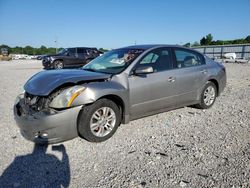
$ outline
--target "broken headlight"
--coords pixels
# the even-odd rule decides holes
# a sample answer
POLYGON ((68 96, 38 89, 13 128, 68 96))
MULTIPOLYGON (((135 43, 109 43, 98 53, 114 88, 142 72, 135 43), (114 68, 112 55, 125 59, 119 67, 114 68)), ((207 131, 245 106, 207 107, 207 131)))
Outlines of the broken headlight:
POLYGON ((20 99, 24 98, 24 95, 25 91, 24 91, 16 97, 14 105, 15 104, 16 105, 20 100, 20 99))
POLYGON ((68 88, 64 90, 57 96, 51 101, 49 106, 53 108, 66 108, 71 107, 73 102, 85 89, 85 87, 81 86, 74 86, 69 88, 68 88))

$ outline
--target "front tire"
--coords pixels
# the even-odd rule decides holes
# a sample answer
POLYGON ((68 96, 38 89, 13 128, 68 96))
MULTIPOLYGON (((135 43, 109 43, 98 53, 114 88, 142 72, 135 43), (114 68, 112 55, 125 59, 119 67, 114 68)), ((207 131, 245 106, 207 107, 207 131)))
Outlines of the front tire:
POLYGON ((116 131, 121 122, 121 114, 120 110, 116 104, 112 101, 107 99, 101 99, 88 106, 85 106, 82 111, 79 117, 78 126, 78 132, 80 136, 87 140, 91 142, 101 142, 106 140, 110 138, 116 131))
POLYGON ((54 68, 57 69, 63 69, 64 65, 62 61, 58 60, 57 59, 54 63, 54 68))
POLYGON ((197 107, 203 109, 207 109, 211 107, 214 103, 216 99, 217 95, 217 90, 216 86, 213 82, 209 81, 208 81, 205 86, 201 94, 200 99, 200 104, 197 105, 197 107))

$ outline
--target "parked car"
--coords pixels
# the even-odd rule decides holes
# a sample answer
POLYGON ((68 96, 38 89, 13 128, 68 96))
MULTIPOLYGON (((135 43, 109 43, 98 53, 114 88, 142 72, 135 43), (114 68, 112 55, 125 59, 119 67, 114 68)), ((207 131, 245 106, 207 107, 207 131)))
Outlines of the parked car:
POLYGON ((92 61, 80 69, 70 70, 61 70, 43 71, 31 77, 24 86, 25 92, 17 97, 14 107, 15 120, 20 129, 23 136, 29 140, 39 143, 54 143, 71 139, 79 136, 91 142, 100 142, 108 139, 113 135, 121 123, 125 124, 132 120, 177 108, 190 105, 195 105, 200 108, 205 109, 210 108, 214 103, 216 98, 224 90, 226 83, 226 71, 223 65, 212 60, 198 52, 184 47, 168 45, 138 45, 113 50, 108 52, 92 61))
POLYGON ((1 54, 0 55, 4 56, 8 56, 9 54, 9 52, 7 48, 1 48, 0 51, 1 49, 1 54))
POLYGON ((231 59, 235 60, 236 58, 236 53, 225 53, 223 56, 223 58, 227 59, 231 59))
POLYGON ((50 55, 43 57, 42 63, 45 69, 56 69, 71 68, 75 68, 80 67, 86 64, 103 53, 99 51, 95 48, 81 47, 77 47, 75 48, 68 48, 61 50, 58 54, 54 55, 50 55))

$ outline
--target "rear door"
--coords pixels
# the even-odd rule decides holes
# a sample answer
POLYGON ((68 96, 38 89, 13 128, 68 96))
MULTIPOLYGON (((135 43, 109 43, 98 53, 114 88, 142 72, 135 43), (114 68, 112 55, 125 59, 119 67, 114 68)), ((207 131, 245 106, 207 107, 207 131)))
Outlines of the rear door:
POLYGON ((199 94, 200 96, 200 91, 203 87, 206 81, 207 69, 204 57, 200 54, 194 51, 182 48, 173 48, 174 66, 173 74, 174 74, 176 79, 176 83, 178 87, 177 92, 178 97, 177 98, 177 105, 181 105, 191 103, 198 100, 199 94))
POLYGON ((132 118, 142 115, 146 113, 150 113, 167 107, 171 107, 176 105, 175 97, 176 93, 176 83, 173 77, 172 72, 173 65, 171 55, 171 48, 162 48, 153 50, 144 56, 141 60, 135 67, 134 70, 140 66, 149 66, 153 67, 154 71, 153 73, 141 75, 132 75, 128 78, 129 82, 130 100, 130 110, 132 118))

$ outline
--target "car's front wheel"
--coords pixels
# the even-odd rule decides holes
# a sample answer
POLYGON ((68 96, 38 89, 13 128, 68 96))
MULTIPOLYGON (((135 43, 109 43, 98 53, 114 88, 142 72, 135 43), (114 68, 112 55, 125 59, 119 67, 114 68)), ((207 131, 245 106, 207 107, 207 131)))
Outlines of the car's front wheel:
POLYGON ((62 61, 58 60, 57 59, 54 63, 54 68, 57 69, 63 69, 64 65, 62 61))
POLYGON ((84 107, 79 117, 78 126, 78 131, 79 135, 89 141, 94 142, 101 142, 106 140, 110 138, 116 131, 121 122, 121 114, 120 110, 116 104, 112 101, 107 99, 100 99, 91 105, 87 106, 84 107))
POLYGON ((208 81, 205 86, 201 94, 200 99, 200 104, 196 105, 200 108, 203 109, 207 109, 211 107, 214 103, 216 99, 217 95, 217 90, 216 86, 213 82, 209 81, 208 81))

